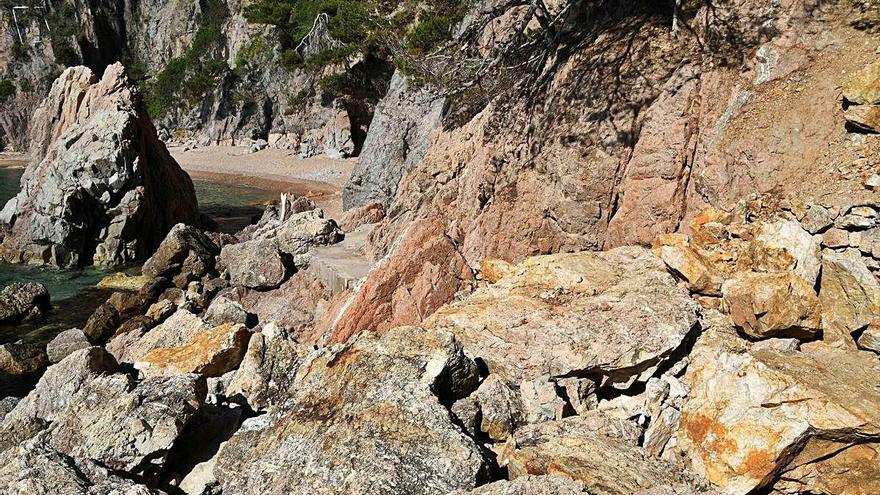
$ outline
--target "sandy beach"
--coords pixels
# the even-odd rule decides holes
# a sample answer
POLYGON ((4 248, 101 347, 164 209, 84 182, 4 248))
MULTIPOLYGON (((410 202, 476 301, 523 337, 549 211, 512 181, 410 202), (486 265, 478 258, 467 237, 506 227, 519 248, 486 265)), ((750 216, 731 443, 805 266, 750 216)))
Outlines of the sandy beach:
POLYGON ((249 153, 247 147, 220 146, 210 146, 187 151, 180 147, 169 147, 169 151, 181 166, 193 178, 233 184, 242 184, 279 193, 288 192, 312 198, 325 212, 328 217, 338 217, 341 212, 341 190, 356 165, 356 159, 332 159, 324 157, 302 159, 295 153, 288 150, 268 149, 255 153, 249 153))

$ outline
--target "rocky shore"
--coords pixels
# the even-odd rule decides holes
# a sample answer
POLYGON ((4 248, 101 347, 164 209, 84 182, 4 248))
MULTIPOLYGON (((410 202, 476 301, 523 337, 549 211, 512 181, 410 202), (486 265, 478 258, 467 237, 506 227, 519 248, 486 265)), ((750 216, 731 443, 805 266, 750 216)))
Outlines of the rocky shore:
MULTIPOLYGON (((112 494, 851 495, 880 494, 880 135, 874 117, 880 105, 880 10, 868 2, 736 2, 678 2, 670 13, 658 4, 603 2, 516 5, 488 2, 469 7, 450 42, 456 51, 490 61, 478 85, 441 95, 400 68, 381 99, 371 89, 361 103, 376 111, 357 161, 326 158, 290 161, 292 136, 267 135, 233 157, 231 147, 174 149, 182 168, 159 138, 136 87, 120 65, 109 65, 100 77, 83 66, 64 70, 34 117, 32 153, 20 194, 6 205, 0 254, 13 261, 57 265, 138 263, 140 274, 108 276, 101 285, 113 291, 80 328, 66 328, 47 343, 20 341, 0 345, 0 385, 19 384, 15 390, 0 387, 0 494, 112 494), (188 171, 301 181, 238 232, 222 233, 199 213, 188 171)), ((51 297, 37 284, 14 284, 0 290, 0 321, 41 318, 51 297)), ((171 112, 178 122, 242 120, 217 104, 198 117, 171 112)), ((322 145, 348 143, 330 127, 322 145)), ((230 129, 192 129, 221 139, 230 129)))

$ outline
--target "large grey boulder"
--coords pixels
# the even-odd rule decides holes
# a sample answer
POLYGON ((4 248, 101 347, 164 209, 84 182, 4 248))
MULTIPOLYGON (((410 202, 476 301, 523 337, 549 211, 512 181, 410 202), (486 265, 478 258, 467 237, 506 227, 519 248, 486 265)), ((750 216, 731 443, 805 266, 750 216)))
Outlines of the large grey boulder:
POLYGON ((343 208, 347 210, 376 202, 381 203, 387 208, 396 193, 399 182, 422 158, 430 143, 432 134, 440 125, 446 98, 438 98, 427 90, 414 90, 398 70, 392 77, 387 94, 377 106, 356 167, 342 193, 343 208))
POLYGON ((169 232, 156 251, 144 264, 142 270, 145 275, 151 278, 160 277, 165 277, 171 280, 178 288, 185 288, 187 283, 193 280, 197 280, 210 272, 214 267, 214 259, 220 250, 214 242, 202 231, 194 227, 183 224, 177 224, 169 232))
POLYGON ((0 290, 0 323, 15 323, 25 319, 42 316, 50 307, 50 296, 45 286, 38 283, 28 282, 30 283, 13 283, 0 290))
POLYGON ((46 351, 49 361, 53 363, 59 362, 67 356, 79 350, 87 348, 91 346, 90 342, 83 331, 77 328, 73 328, 60 333, 51 341, 46 345, 46 351))
POLYGON ((350 346, 313 351, 297 368, 292 394, 284 407, 245 421, 241 429, 222 447, 215 461, 214 473, 224 493, 296 494, 332 493, 381 494, 385 493, 432 494, 472 488, 486 477, 485 462, 476 443, 454 424, 445 405, 471 392, 476 385, 477 369, 451 334, 401 326, 380 337, 364 334, 350 346))
POLYGON ((34 157, 22 176, 20 193, 6 204, 0 213, 0 224, 6 232, 0 247, 0 255, 10 262, 33 262, 64 266, 92 264, 117 265, 145 258, 156 249, 170 228, 178 222, 195 224, 199 221, 197 203, 192 181, 181 169, 158 138, 138 92, 129 81, 122 66, 117 63, 106 68, 101 80, 87 67, 70 67, 56 80, 43 104, 36 110, 31 127, 31 151, 34 157))

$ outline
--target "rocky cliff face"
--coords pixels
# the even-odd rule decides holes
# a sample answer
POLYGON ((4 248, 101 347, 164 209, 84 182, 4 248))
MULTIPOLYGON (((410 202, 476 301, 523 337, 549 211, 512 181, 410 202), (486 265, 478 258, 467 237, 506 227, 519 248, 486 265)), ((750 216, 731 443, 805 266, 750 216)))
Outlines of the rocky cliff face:
POLYGON ((166 140, 196 144, 248 144, 257 139, 267 140, 272 145, 300 151, 306 156, 325 152, 332 156, 350 156, 359 154, 376 103, 385 91, 391 72, 389 64, 367 59, 356 64, 352 72, 363 78, 357 98, 341 98, 324 94, 318 87, 318 76, 309 71, 285 68, 275 47, 278 34, 270 27, 248 23, 241 11, 248 2, 207 0, 196 2, 126 1, 122 2, 65 0, 53 0, 40 7, 13 11, 6 7, 0 11, 0 79, 9 89, 0 93, 5 109, 0 114, 0 146, 7 150, 27 151, 30 113, 48 92, 53 79, 67 66, 86 65, 100 76, 108 65, 122 60, 143 86, 156 86, 156 105, 151 105, 152 116, 166 140), (180 69, 198 62, 208 68, 199 73, 198 87, 188 87, 188 77, 180 69), (193 53, 193 43, 199 43, 199 53, 193 53), (168 85, 157 81, 164 78, 168 85))
MULTIPOLYGON (((486 96, 488 103, 472 117, 447 118, 420 160, 400 182, 384 223, 372 234, 370 248, 376 258, 399 257, 402 264, 420 266, 423 261, 404 260, 412 251, 399 251, 418 222, 441 222, 443 232, 474 271, 485 258, 500 257, 513 262, 533 254, 649 243, 659 233, 687 230, 689 219, 707 205, 719 206, 759 196, 767 206, 783 201, 816 202, 828 206, 841 196, 864 190, 873 140, 849 129, 837 88, 875 57, 871 21, 877 14, 850 2, 822 5, 797 0, 776 5, 742 0, 717 9, 686 3, 679 14, 688 31, 675 34, 668 28, 672 12, 658 12, 645 5, 591 4, 564 15, 581 27, 562 33, 533 75, 524 69, 509 85, 486 96)), ((365 182, 362 177, 396 176, 400 160, 374 160, 365 154, 360 160, 373 164, 373 172, 355 174, 350 190, 365 182)), ((486 38, 510 31, 524 11, 508 10, 486 27, 486 38)), ((427 272, 394 289, 394 294, 413 289, 437 276, 427 272)), ((453 116, 480 94, 472 89, 451 102, 453 116)), ((351 319, 362 321, 363 308, 347 305, 351 319)), ((391 291, 369 296, 395 306, 391 291)), ((382 320, 359 323, 361 330, 383 325, 382 320)), ((375 195, 382 197, 388 189, 377 184, 375 195)), ((406 108, 394 120, 406 121, 406 108)), ((405 141, 404 130, 391 142, 405 141)), ((347 316, 336 320, 347 327, 347 316)))
POLYGON ((107 67, 100 80, 86 67, 67 69, 55 83, 47 98, 34 114, 31 139, 32 161, 21 178, 22 191, 2 209, 3 237, 0 249, 7 261, 46 263, 61 266, 123 264, 149 256, 172 226, 179 222, 199 224, 198 209, 192 182, 176 163, 158 138, 137 91, 130 84, 121 65, 107 67))

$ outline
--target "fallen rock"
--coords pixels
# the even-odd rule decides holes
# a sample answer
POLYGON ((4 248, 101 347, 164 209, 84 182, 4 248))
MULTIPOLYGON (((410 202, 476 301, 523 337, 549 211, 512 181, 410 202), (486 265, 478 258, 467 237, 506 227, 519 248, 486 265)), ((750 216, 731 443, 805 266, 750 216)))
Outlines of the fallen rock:
POLYGON ((128 375, 117 374, 97 377, 87 383, 70 401, 69 407, 59 415, 49 430, 49 446, 69 456, 92 459, 109 468, 139 475, 152 474, 162 467, 163 461, 188 422, 202 406, 207 392, 204 378, 197 375, 182 375, 169 378, 150 378, 136 384, 128 375))
POLYGON ((555 475, 533 476, 529 475, 510 480, 503 480, 484 485, 468 491, 455 491, 449 495, 590 495, 583 482, 565 476, 555 475))
POLYGON ((101 279, 95 287, 105 289, 120 290, 136 292, 143 288, 146 283, 150 280, 150 277, 143 275, 128 275, 122 272, 117 272, 101 279))
POLYGON ((724 306, 735 326, 748 335, 757 339, 772 337, 792 337, 805 339, 815 336, 822 328, 820 301, 813 288, 805 279, 792 272, 770 273, 738 272, 724 283, 722 289, 724 306))
POLYGON ((26 283, 14 283, 4 287, 0 292, 0 323, 16 323, 27 319, 41 317, 50 309, 50 296, 45 286, 37 283, 30 282, 26 283))
POLYGON ((251 332, 242 324, 227 323, 196 334, 180 347, 154 349, 133 364, 145 377, 170 376, 192 373, 200 374, 206 377, 215 377, 237 368, 243 357, 251 332))
POLYGON ((658 236, 654 243, 653 252, 661 258, 668 267, 684 279, 688 284, 690 290, 699 294, 717 296, 721 294, 721 287, 725 277, 715 269, 711 262, 694 249, 687 245, 686 240, 675 240, 682 234, 666 234, 658 236))
POLYGON ((228 271, 230 283, 234 285, 257 289, 273 289, 281 285, 287 278, 291 270, 292 263, 279 251, 277 242, 273 239, 256 239, 250 241, 224 246, 218 259, 221 265, 228 271))
POLYGON ((843 95, 845 99, 852 103, 859 105, 872 105, 880 103, 880 61, 876 61, 867 65, 852 75, 846 82, 843 87, 843 95))
POLYGON ((627 388, 636 380, 646 381, 656 368, 671 358, 695 328, 697 321, 697 307, 684 287, 679 286, 666 270, 661 260, 643 248, 618 248, 605 252, 587 252, 541 256, 527 259, 513 268, 513 274, 477 291, 465 300, 440 309, 424 323, 427 327, 447 329, 456 335, 471 355, 485 361, 490 373, 497 374, 507 383, 517 385, 524 380, 538 378, 546 374, 553 377, 590 375, 603 386, 627 388))
POLYGON ((823 325, 826 340, 843 340, 851 343, 850 334, 867 326, 880 312, 880 284, 863 262, 861 256, 844 253, 837 253, 825 251, 823 261, 823 270, 819 293, 819 299, 821 304, 823 325))
POLYGON ((45 347, 37 343, 30 343, 19 341, 17 342, 0 345, 0 377, 7 377, 25 375, 37 372, 43 368, 48 362, 45 347))
POLYGON ((239 302, 230 299, 222 295, 218 295, 211 302, 203 317, 206 322, 213 325, 220 325, 228 322, 246 324, 249 318, 249 315, 239 302))
POLYGON ((870 323, 859 337, 857 341, 859 348, 872 351, 876 353, 880 354, 880 321, 875 320, 870 323))
POLYGON ((75 458, 62 454, 45 444, 45 438, 36 438, 0 454, 0 487, 4 487, 4 492, 13 495, 49 495, 53 494, 76 495, 159 495, 164 493, 120 476, 100 464, 88 459, 75 458))
POLYGON ((254 334, 251 338, 240 366, 234 373, 226 389, 226 395, 231 398, 241 395, 251 408, 257 411, 265 411, 274 406, 281 406, 294 392, 294 384, 297 368, 308 353, 283 336, 274 324, 271 323, 263 327, 262 331, 254 334))
POLYGON ((117 371, 118 365, 114 358, 101 347, 91 347, 74 352, 56 364, 49 367, 41 377, 34 389, 11 410, 0 423, 0 451, 15 445, 47 426, 49 422, 55 421, 68 408, 77 392, 96 377, 104 373, 111 373, 117 371))
POLYGON ((605 418, 583 418, 576 416, 560 421, 548 422, 525 426, 515 431, 504 447, 500 457, 507 465, 509 477, 513 479, 528 475, 563 475, 582 481, 589 493, 597 495, 630 495, 652 489, 669 488, 673 493, 692 494, 704 493, 703 488, 670 465, 662 461, 649 459, 637 445, 639 430, 634 425, 617 430, 605 426, 605 418))
POLYGON ((101 80, 87 67, 72 67, 65 70, 53 85, 47 97, 35 111, 30 130, 32 160, 22 176, 22 191, 7 203, 0 214, 0 222, 7 232, 0 246, 0 253, 7 261, 44 263, 60 266, 95 265, 118 265, 145 258, 156 249, 170 228, 177 223, 199 224, 198 209, 192 181, 181 169, 158 138, 138 92, 129 81, 122 66, 118 63, 106 67, 101 80))
POLYGON ((46 352, 50 363, 57 363, 72 353, 91 346, 90 342, 83 331, 77 328, 73 328, 60 333, 51 341, 46 345, 46 352))
MULTIPOLYGON (((872 353, 839 349, 820 342, 810 344, 799 352, 780 351, 768 348, 748 350, 749 344, 737 337, 731 328, 713 327, 703 333, 692 352, 684 381, 690 388, 690 393, 682 409, 681 427, 677 436, 678 446, 689 458, 694 469, 731 495, 746 494, 763 487, 772 487, 781 473, 813 461, 832 458, 853 446, 880 438, 880 392, 875 388, 880 376, 880 364, 872 353)), ((827 472, 820 482, 855 487, 848 482, 850 474, 845 471, 827 472)), ((800 490, 807 493, 870 493, 876 491, 877 485, 865 492, 852 491, 812 492, 809 487, 816 481, 806 477, 800 490)))
POLYGON ((169 348, 181 346, 199 333, 209 330, 211 326, 206 323, 199 317, 184 309, 179 309, 162 323, 140 335, 130 332, 119 335, 108 343, 107 348, 119 362, 133 363, 140 360, 150 352, 159 348, 169 348))
POLYGON ((351 232, 364 225, 377 223, 385 218, 385 209, 382 203, 374 202, 345 211, 339 221, 339 228, 346 233, 351 232))
POLYGON ((171 280, 177 288, 184 288, 191 281, 199 279, 213 270, 215 257, 219 254, 220 250, 210 238, 200 230, 194 227, 182 224, 176 224, 168 233, 155 252, 144 264, 142 270, 145 275, 150 278, 165 277, 171 280))
POLYGON ((289 405, 278 411, 247 420, 218 453, 214 473, 224 492, 276 494, 287 493, 447 493, 456 489, 469 489, 485 479, 485 463, 477 445, 454 425, 445 406, 473 391, 477 380, 477 365, 465 356, 458 342, 448 333, 401 326, 380 337, 364 334, 349 345, 315 351, 299 366, 289 405))
POLYGON ((798 222, 790 220, 778 220, 773 222, 761 224, 756 235, 749 248, 747 261, 750 268, 757 272, 773 273, 790 271, 801 277, 811 285, 815 283, 821 267, 820 240, 803 229, 798 222))
POLYGON ((848 108, 844 113, 844 117, 847 122, 853 126, 864 131, 875 132, 880 132, 880 105, 861 105, 848 108))
POLYGON ((822 235, 822 245, 829 248, 844 248, 849 246, 849 232, 845 230, 836 228, 831 228, 822 235))

